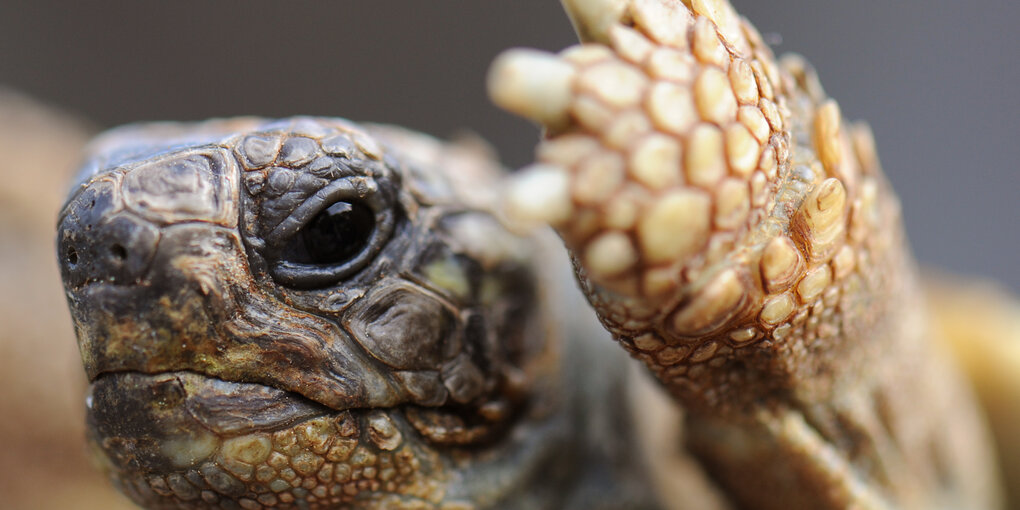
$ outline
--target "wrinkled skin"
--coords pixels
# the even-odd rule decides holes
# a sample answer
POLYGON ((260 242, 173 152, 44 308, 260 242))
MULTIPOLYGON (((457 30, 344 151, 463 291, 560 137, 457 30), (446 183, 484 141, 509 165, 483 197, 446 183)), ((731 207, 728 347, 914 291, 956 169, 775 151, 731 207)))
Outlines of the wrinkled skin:
POLYGON ((390 127, 364 129, 340 119, 299 118, 276 122, 245 119, 190 125, 155 125, 122 128, 99 138, 60 217, 58 231, 61 272, 91 387, 88 399, 89 439, 115 483, 137 503, 150 508, 308 507, 313 508, 562 508, 572 498, 570 487, 584 477, 570 402, 578 398, 560 381, 559 336, 549 326, 526 239, 511 235, 484 206, 484 197, 465 194, 466 185, 482 189, 499 174, 487 161, 390 127), (416 146, 419 156, 404 155, 399 147, 416 146))

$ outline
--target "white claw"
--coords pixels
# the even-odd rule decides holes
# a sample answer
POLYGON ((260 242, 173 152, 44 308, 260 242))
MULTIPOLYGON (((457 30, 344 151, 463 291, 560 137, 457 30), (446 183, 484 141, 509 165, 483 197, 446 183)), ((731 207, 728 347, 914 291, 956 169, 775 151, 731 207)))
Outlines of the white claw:
POLYGON ((615 24, 621 22, 627 11, 629 0, 560 0, 570 19, 581 42, 592 42, 609 43, 609 29, 615 24))
POLYGON ((566 171, 554 165, 535 164, 524 168, 510 178, 509 187, 505 196, 505 209, 508 216, 512 221, 528 224, 535 223, 560 224, 568 219, 573 211, 573 207, 570 192, 570 181, 566 171))
POLYGON ((569 118, 568 111, 572 96, 572 86, 576 72, 573 67, 555 55, 543 51, 517 48, 506 51, 499 55, 490 68, 487 79, 487 86, 490 97, 495 104, 513 113, 538 122, 547 127, 554 127, 565 124, 569 118))

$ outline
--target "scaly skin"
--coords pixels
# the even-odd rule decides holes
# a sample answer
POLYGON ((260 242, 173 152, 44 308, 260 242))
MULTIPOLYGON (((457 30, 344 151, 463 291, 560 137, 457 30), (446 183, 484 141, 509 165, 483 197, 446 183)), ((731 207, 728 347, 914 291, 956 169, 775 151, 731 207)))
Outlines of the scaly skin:
POLYGON ((585 44, 555 55, 514 49, 499 57, 490 73, 490 93, 498 105, 543 124, 547 133, 536 152, 538 162, 524 171, 508 192, 507 207, 518 219, 550 222, 570 251, 581 286, 603 323, 624 348, 643 363, 688 412, 688 445, 740 508, 996 508, 999 504, 991 448, 967 385, 934 344, 918 289, 916 272, 904 240, 897 200, 882 174, 867 127, 843 122, 838 105, 826 96, 812 70, 797 56, 777 62, 754 28, 723 0, 564 1, 585 44))
MULTIPOLYGON (((296 118, 273 122, 255 119, 127 126, 98 138, 58 222, 58 249, 62 276, 90 386, 87 417, 90 443, 113 482, 137 503, 148 508, 329 508, 390 509, 565 508, 591 500, 611 508, 648 499, 642 484, 619 485, 641 470, 636 460, 613 460, 584 444, 592 440, 582 429, 604 429, 615 450, 628 451, 616 430, 624 421, 605 413, 588 418, 577 408, 583 396, 562 381, 559 353, 563 331, 550 322, 557 304, 537 285, 531 241, 510 234, 493 215, 491 206, 501 170, 488 158, 395 128, 359 126, 341 119, 296 118), (584 482, 589 472, 606 478, 602 486, 584 482)), ((616 377, 598 387, 612 391, 616 377)))

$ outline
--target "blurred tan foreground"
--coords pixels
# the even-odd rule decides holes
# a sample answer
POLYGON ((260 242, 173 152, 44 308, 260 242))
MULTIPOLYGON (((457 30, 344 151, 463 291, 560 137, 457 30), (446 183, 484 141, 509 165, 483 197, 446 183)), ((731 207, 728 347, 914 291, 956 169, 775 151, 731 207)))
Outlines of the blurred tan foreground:
MULTIPOLYGON (((84 444, 84 395, 85 381, 61 289, 53 248, 55 216, 65 197, 67 183, 90 132, 81 122, 12 92, 0 88, 0 436, 5 440, 0 450, 0 507, 13 510, 80 509, 113 510, 133 508, 89 463, 84 444)), ((929 288, 930 306, 951 347, 975 382, 998 442, 1012 508, 1020 509, 1020 434, 1014 433, 1020 422, 1020 305, 1013 296, 992 286, 938 276, 929 288)))
POLYGON ((994 284, 941 275, 927 275, 929 305, 937 326, 942 331, 954 354, 969 375, 978 394, 997 443, 1009 509, 1020 510, 1020 401, 1020 303, 1015 296, 994 284))
POLYGON ((88 463, 84 442, 84 376, 62 292, 53 249, 56 212, 64 200, 70 174, 90 133, 81 123, 9 91, 0 88, 0 435, 4 443, 0 450, 0 507, 13 510, 78 509, 108 509, 135 508, 109 485, 88 463))

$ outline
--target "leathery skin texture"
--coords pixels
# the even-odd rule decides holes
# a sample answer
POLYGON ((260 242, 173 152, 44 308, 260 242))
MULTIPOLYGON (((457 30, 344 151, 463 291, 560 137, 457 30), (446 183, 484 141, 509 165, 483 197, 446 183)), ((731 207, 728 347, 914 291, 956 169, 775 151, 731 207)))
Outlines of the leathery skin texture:
POLYGON ((90 385, 87 420, 91 447, 116 486, 146 508, 565 508, 583 471, 571 395, 561 382, 558 333, 548 323, 546 298, 538 291, 529 240, 508 232, 493 213, 495 180, 502 171, 487 158, 397 128, 359 126, 341 119, 298 118, 275 121, 252 119, 128 126, 97 138, 58 222, 58 249, 62 275, 90 385))

